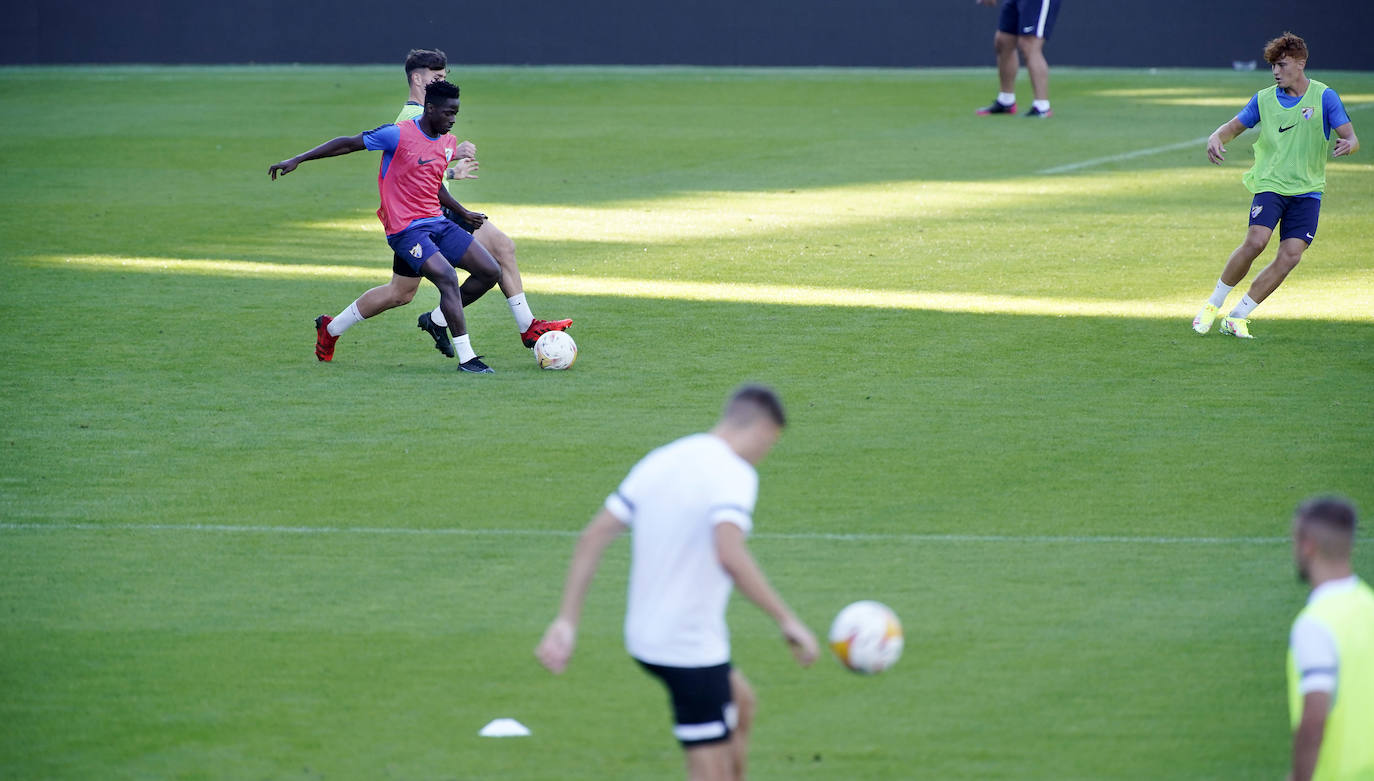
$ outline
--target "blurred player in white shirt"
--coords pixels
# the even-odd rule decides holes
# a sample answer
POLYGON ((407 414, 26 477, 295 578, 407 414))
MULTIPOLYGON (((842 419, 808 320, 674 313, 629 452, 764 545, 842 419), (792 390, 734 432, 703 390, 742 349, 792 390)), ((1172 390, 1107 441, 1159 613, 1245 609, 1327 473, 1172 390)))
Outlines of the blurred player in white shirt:
POLYGON ((664 683, 672 697, 676 736, 683 747, 690 781, 731 781, 744 777, 748 737, 757 701, 742 673, 732 668, 725 613, 732 586, 774 618, 799 663, 808 667, 819 653, 816 638, 773 589, 745 545, 758 489, 755 467, 775 444, 786 422, 781 404, 773 390, 752 384, 734 391, 719 422, 709 432, 687 436, 647 454, 632 470, 585 529, 576 545, 559 612, 535 652, 542 664, 557 674, 565 668, 574 649, 576 630, 587 591, 606 547, 628 528, 633 542, 625 632, 626 648, 641 666, 664 683))

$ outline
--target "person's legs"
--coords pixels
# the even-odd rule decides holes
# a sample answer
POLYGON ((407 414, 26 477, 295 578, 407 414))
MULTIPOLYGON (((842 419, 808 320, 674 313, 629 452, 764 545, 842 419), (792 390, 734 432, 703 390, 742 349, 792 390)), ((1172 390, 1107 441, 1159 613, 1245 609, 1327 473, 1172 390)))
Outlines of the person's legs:
POLYGON ((405 276, 393 270, 392 279, 387 284, 369 289, 333 318, 323 315, 316 319, 317 331, 316 356, 320 361, 331 361, 336 340, 351 326, 388 309, 405 305, 412 300, 420 281, 420 276, 405 276))
POLYGON ((724 741, 710 744, 693 746, 684 748, 688 781, 740 781, 734 771, 734 750, 731 741, 724 741))
POLYGON ((462 306, 462 294, 454 267, 441 252, 435 252, 426 259, 419 271, 439 289, 440 297, 439 311, 443 313, 452 337, 452 343, 458 359, 460 370, 472 373, 494 373, 478 357, 471 346, 462 306))
POLYGON ((733 748, 733 765, 735 777, 741 781, 747 776, 747 756, 752 725, 757 708, 757 697, 751 685, 737 669, 732 669, 730 679, 733 702, 736 709, 736 723, 732 728, 731 744, 733 748))
POLYGON ((998 70, 1000 93, 1014 94, 1016 78, 1020 65, 1018 50, 1017 36, 998 30, 994 36, 994 47, 998 70))
POLYGON ((500 267, 500 287, 502 292, 508 299, 523 292, 523 284, 516 259, 515 242, 488 219, 473 234, 474 238, 486 249, 500 267))
POLYGON ((1301 238, 1283 238, 1280 243, 1276 258, 1258 274, 1247 294, 1256 304, 1261 303, 1281 285, 1288 275, 1298 264, 1309 244, 1301 238))
MULTIPOLYGON (((1192 326, 1194 331, 1200 334, 1206 334, 1219 315, 1219 310, 1234 286, 1246 276, 1255 260, 1265 249, 1284 210, 1286 200, 1277 194, 1265 192, 1254 195, 1250 208, 1249 227, 1242 243, 1229 256, 1211 296, 1195 317, 1192 326)), ((1226 328, 1224 320, 1221 327, 1226 328)))
POLYGON ((1258 224, 1251 224, 1243 241, 1229 256, 1220 277, 1220 281, 1233 287, 1241 281, 1249 271, 1255 259, 1265 250, 1273 232, 1272 228, 1258 224))
MULTIPOLYGON (((1043 52, 1045 42, 1043 38, 1033 35, 1019 35, 1016 41, 1016 47, 1025 62, 1032 88, 1034 100, 1048 103, 1049 97, 1049 67, 1043 52)), ((1046 105, 1041 111, 1049 110, 1046 105)))

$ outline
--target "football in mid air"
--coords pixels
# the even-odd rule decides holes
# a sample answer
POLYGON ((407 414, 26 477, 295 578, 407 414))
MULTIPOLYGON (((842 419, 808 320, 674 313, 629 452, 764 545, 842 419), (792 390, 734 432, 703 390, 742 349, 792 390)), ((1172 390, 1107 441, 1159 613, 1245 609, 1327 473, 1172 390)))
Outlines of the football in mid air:
POLYGON ((880 602, 866 600, 852 603, 840 611, 831 626, 829 633, 830 645, 839 661, 850 670, 865 674, 876 674, 894 665, 902 654, 904 643, 903 631, 898 618, 892 610, 880 602))
POLYGON ((533 348, 534 355, 538 364, 542 369, 553 370, 564 370, 570 368, 577 360, 578 348, 572 337, 563 331, 549 331, 539 337, 533 348))

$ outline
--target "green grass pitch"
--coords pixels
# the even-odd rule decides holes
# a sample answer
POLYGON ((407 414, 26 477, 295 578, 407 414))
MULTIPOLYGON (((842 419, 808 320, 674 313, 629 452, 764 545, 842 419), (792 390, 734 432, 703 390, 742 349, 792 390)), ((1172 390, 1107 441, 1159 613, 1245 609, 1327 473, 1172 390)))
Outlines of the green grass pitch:
MULTIPOLYGON (((266 167, 321 141, 390 122, 405 96, 399 68, 0 68, 0 646, 0 777, 18 779, 634 779, 679 777, 664 695, 625 658, 620 642, 627 546, 615 546, 596 581, 570 672, 550 677, 530 653, 554 610, 573 536, 638 456, 671 438, 709 426, 727 390, 745 379, 774 383, 790 407, 790 428, 762 469, 754 551, 778 587, 818 633, 847 601, 880 598, 904 618, 908 651, 894 671, 861 679, 826 658, 810 671, 794 666, 769 621, 748 603, 731 606, 736 661, 760 690, 752 779, 1222 779, 1282 777, 1289 755, 1283 668, 1287 630, 1304 597, 1285 538, 1292 506, 1313 492, 1340 491, 1374 513, 1374 150, 1374 73, 1312 73, 1342 93, 1367 149, 1331 164, 1319 238, 1291 278, 1254 316, 1254 342, 1193 335, 1188 323, 1245 229, 1250 133, 1234 142, 1224 167, 1207 164, 1202 139, 1269 81, 1265 73, 1055 70, 1053 120, 973 116, 992 93, 992 71, 458 68, 464 101, 456 133, 478 143, 482 172, 459 196, 515 237, 535 315, 572 318, 582 357, 572 372, 540 372, 518 341, 499 293, 469 308, 474 344, 498 374, 461 377, 413 325, 436 292, 348 331, 330 365, 314 361, 312 321, 388 278, 388 254, 376 219, 375 154, 314 162, 273 183, 266 167), (532 738, 485 740, 476 731, 497 716, 522 720, 532 738)), ((1374 544, 1364 541, 1356 570, 1374 577, 1374 544)))

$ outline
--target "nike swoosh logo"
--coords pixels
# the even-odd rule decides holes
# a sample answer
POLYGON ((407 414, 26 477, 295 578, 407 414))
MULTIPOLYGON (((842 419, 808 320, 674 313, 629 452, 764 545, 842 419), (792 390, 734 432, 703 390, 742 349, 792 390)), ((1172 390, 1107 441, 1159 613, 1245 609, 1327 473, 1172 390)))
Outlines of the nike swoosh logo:
POLYGON ((1293 124, 1286 127, 1280 127, 1277 131, 1281 133, 1291 129, 1296 126, 1297 122, 1293 124))
POLYGON ((417 161, 417 165, 424 165, 434 161, 437 158, 432 158, 427 160, 420 157, 417 161))

